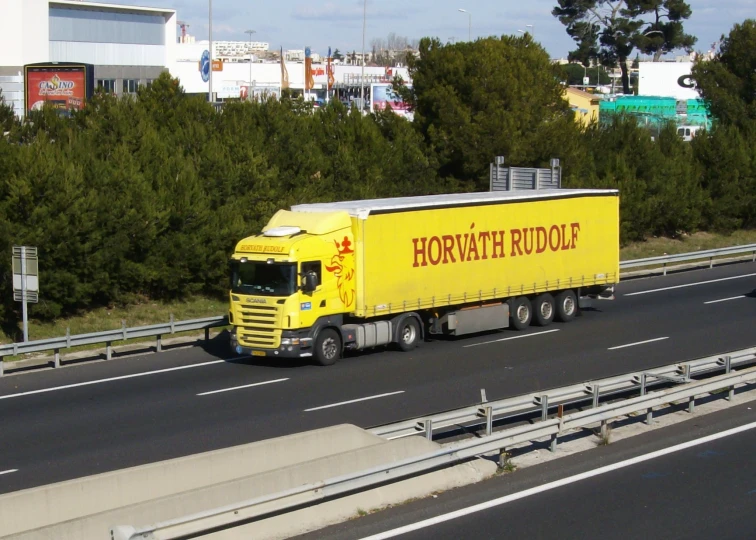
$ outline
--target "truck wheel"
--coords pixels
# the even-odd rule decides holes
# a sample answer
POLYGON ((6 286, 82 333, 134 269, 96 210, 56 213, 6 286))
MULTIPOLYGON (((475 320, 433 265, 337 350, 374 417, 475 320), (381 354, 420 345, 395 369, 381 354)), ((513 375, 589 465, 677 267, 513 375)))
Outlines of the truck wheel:
POLYGON ((553 321, 555 314, 555 302, 553 296, 547 293, 544 293, 537 296, 533 302, 534 308, 533 321, 535 325, 544 327, 549 325, 553 321))
POLYGON ((415 318, 411 316, 404 318, 400 325, 398 335, 398 345, 401 350, 406 352, 415 349, 419 343, 421 336, 420 326, 415 318))
POLYGON ((323 366, 333 365, 338 361, 341 355, 341 339, 338 333, 330 327, 321 331, 316 339, 314 354, 317 363, 323 366))
POLYGON ((556 320, 563 322, 568 322, 574 319, 577 313, 578 305, 575 293, 571 290, 566 290, 558 294, 556 298, 556 320))
POLYGON ((533 312, 530 300, 526 297, 519 297, 512 300, 511 307, 512 307, 510 317, 514 328, 518 330, 522 330, 528 327, 531 323, 533 312))

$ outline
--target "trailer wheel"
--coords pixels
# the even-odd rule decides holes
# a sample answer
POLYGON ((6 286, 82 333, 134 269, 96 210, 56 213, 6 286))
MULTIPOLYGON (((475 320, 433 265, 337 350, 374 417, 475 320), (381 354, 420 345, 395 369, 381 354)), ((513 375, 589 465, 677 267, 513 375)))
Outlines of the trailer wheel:
POLYGON ((317 363, 323 366, 333 365, 338 361, 341 355, 342 345, 340 336, 334 329, 326 328, 319 333, 314 348, 314 355, 317 363))
POLYGON ((556 298, 556 319, 561 322, 568 322, 574 319, 577 313, 578 307, 577 298, 573 290, 566 290, 558 294, 556 298))
POLYGON ((416 319, 411 316, 407 316, 400 324, 398 335, 398 345, 401 350, 406 352, 412 350, 418 346, 421 336, 421 332, 420 327, 416 319))
POLYGON ((533 321, 535 325, 544 327, 550 325, 555 316, 555 301, 552 295, 548 293, 544 293, 537 296, 533 302, 534 308, 533 321))
POLYGON ((514 299, 511 303, 511 312, 510 316, 513 327, 518 330, 522 330, 526 328, 530 325, 533 315, 532 305, 529 299, 523 296, 514 299))

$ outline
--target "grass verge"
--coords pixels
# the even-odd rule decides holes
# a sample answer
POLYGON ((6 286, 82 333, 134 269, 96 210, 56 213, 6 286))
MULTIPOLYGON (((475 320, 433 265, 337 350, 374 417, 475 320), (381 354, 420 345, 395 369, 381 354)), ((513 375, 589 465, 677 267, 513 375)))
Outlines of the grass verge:
POLYGON ((756 230, 741 230, 728 235, 704 232, 700 232, 689 235, 684 235, 675 239, 662 237, 649 239, 643 242, 632 243, 620 249, 620 260, 628 260, 641 259, 651 257, 721 248, 739 245, 756 243, 756 230))
MULTIPOLYGON (((79 315, 47 322, 29 319, 29 337, 31 341, 64 336, 69 328, 72 335, 119 329, 124 321, 127 327, 141 326, 168 322, 172 313, 175 320, 181 320, 223 315, 228 312, 228 302, 202 297, 196 297, 179 302, 164 303, 158 302, 147 302, 134 305, 99 308, 79 315)), ((145 342, 155 342, 155 337, 113 342, 113 346, 145 342)), ((61 353, 98 349, 103 349, 103 345, 83 346, 68 350, 62 350, 61 353)), ((10 362, 30 357, 30 356, 6 356, 5 361, 10 362)), ((10 336, 3 335, 0 342, 4 344, 13 342, 10 336)), ((166 334, 165 340, 173 336, 166 334)), ((49 353, 38 353, 43 356, 49 353)), ((188 335, 184 333, 175 336, 188 335)))

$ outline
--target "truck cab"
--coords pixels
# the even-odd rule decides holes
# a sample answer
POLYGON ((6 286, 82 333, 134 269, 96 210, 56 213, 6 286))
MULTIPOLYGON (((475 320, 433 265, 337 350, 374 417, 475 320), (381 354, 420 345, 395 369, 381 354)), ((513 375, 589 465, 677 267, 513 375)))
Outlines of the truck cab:
MULTIPOLYGON (((297 213, 281 210, 271 220, 260 234, 239 241, 230 262, 230 301, 229 320, 234 326, 231 345, 238 354, 287 358, 311 357, 314 353, 314 342, 321 330, 330 326, 337 328, 341 326, 344 314, 354 307, 355 297, 354 239, 349 215, 345 212, 321 213, 297 213)), ((340 355, 341 340, 332 337, 334 347, 338 346, 340 355)), ((318 358, 319 363, 328 363, 328 359, 318 358)))

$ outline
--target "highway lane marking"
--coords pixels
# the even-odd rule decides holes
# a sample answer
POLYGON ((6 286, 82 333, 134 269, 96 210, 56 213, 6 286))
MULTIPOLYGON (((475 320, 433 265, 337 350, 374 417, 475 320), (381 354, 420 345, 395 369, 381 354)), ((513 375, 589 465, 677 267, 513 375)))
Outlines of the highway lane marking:
MULTIPOLYGON (((216 360, 202 363, 145 372, 90 381, 36 390, 0 396, 0 400, 37 394, 91 385, 127 379, 170 372, 181 370, 208 366, 227 362, 227 360, 216 360)), ((244 359, 244 357, 238 357, 233 360, 244 359)))
POLYGON ((705 302, 704 303, 705 305, 718 303, 739 299, 746 298, 746 296, 745 295, 742 295, 738 296, 727 298, 716 300, 705 302))
POLYGON ((17 469, 8 469, 10 470, 0 471, 0 475, 10 474, 11 473, 16 472, 19 470, 17 469))
POLYGON ((636 342, 622 345, 608 348, 608 350, 614 350, 621 349, 634 346, 650 343, 665 340, 670 338, 668 337, 662 337, 638 342, 636 342))
POLYGON ((653 452, 572 476, 465 508, 374 535, 362 538, 362 540, 383 540, 418 530, 472 514, 557 488, 627 467, 673 453, 756 428, 756 422, 748 424, 653 452))
POLYGON ((477 346, 495 343, 511 340, 524 338, 542 335, 560 331, 557 329, 550 330, 528 334, 498 339, 496 340, 477 343, 468 345, 464 345, 463 348, 475 347, 477 346))
POLYGON ((680 285, 661 288, 624 294, 622 296, 633 296, 653 293, 657 292, 690 287, 726 281, 751 277, 756 276, 756 273, 753 273, 745 275, 735 276, 724 278, 693 283, 680 285))
POLYGON ((395 391, 397 392, 386 393, 352 400, 336 403, 307 409, 303 412, 310 412, 354 403, 386 397, 404 393, 406 391, 395 391))
POLYGON ((243 389, 265 385, 281 382, 289 380, 289 378, 283 378, 279 379, 254 383, 246 385, 234 387, 211 391, 195 394, 198 396, 205 396, 220 393, 243 389))

